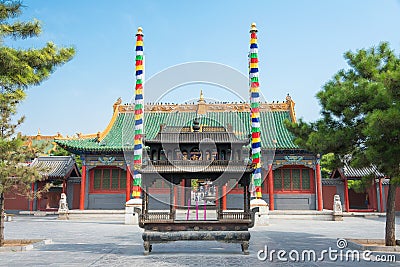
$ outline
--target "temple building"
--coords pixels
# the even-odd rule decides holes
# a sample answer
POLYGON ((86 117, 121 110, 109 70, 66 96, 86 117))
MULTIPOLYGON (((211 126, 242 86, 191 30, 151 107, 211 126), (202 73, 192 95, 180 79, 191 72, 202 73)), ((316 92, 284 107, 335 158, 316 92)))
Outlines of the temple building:
MULTIPOLYGON (((19 192, 18 187, 13 188, 5 194, 5 209, 9 212, 15 212, 23 210, 28 211, 58 211, 61 193, 65 193, 68 197, 68 206, 72 209, 79 209, 79 203, 81 175, 74 158, 70 156, 41 156, 36 158, 31 162, 26 164, 31 167, 36 167, 41 169, 42 180, 32 183, 31 189, 33 195, 44 188, 48 182, 51 185, 47 192, 42 193, 40 198, 33 198, 31 199, 23 195, 19 192)), ((43 139, 39 138, 41 140, 52 141, 51 137, 47 137, 43 139)), ((51 150, 52 145, 47 147, 51 150)))
POLYGON ((173 209, 175 205, 189 206, 192 200, 196 201, 209 195, 224 197, 218 204, 221 215, 225 209, 238 207, 250 200, 249 192, 260 203, 269 204, 269 209, 293 209, 322 210, 322 187, 319 157, 297 146, 293 141, 294 137, 285 126, 285 120, 296 122, 295 103, 288 94, 283 102, 262 103, 260 98, 257 33, 256 23, 252 23, 250 30, 250 47, 248 55, 249 79, 249 102, 218 103, 207 101, 201 92, 197 103, 187 104, 163 103, 145 103, 143 94, 144 72, 143 32, 140 26, 136 34, 135 61, 135 101, 131 104, 123 104, 120 97, 113 106, 113 116, 104 131, 93 134, 79 134, 75 137, 63 137, 59 135, 54 137, 55 143, 70 152, 81 157, 82 165, 79 199, 74 192, 74 201, 79 200, 79 209, 123 209, 127 201, 144 199, 143 203, 157 209, 173 209), (168 183, 182 183, 184 192, 175 192, 168 183), (218 172, 225 178, 215 183, 218 172), (164 179, 152 179, 157 175, 164 179), (147 187, 146 192, 142 192, 143 186, 147 187), (200 166, 209 166, 200 170, 200 166), (239 166, 243 167, 239 172, 239 166))
POLYGON ((295 103, 288 94, 283 102, 261 103, 258 64, 257 28, 254 22, 250 30, 250 48, 248 56, 249 78, 249 102, 212 102, 205 99, 201 91, 197 103, 145 103, 143 95, 144 71, 143 34, 140 26, 136 35, 135 78, 135 102, 123 105, 120 97, 113 105, 113 115, 108 125, 103 131, 92 134, 78 134, 74 137, 52 136, 41 136, 40 131, 36 137, 31 137, 30 142, 46 142, 49 155, 57 144, 68 151, 81 157, 82 165, 79 187, 75 184, 70 208, 89 209, 123 209, 126 203, 142 201, 145 212, 141 214, 143 223, 147 220, 149 205, 154 210, 170 210, 167 220, 175 218, 177 207, 190 207, 201 202, 205 206, 218 203, 217 217, 221 219, 225 211, 243 206, 244 213, 249 211, 250 196, 265 207, 267 202, 270 210, 313 210, 332 209, 334 195, 340 195, 346 211, 357 210, 383 211, 385 207, 387 178, 378 172, 374 184, 367 192, 360 194, 348 190, 347 181, 359 179, 366 173, 348 167, 334 171, 330 179, 321 179, 320 156, 298 147, 293 141, 294 137, 285 126, 285 121, 296 122, 295 103), (223 179, 218 180, 217 175, 222 175, 223 179))
MULTIPOLYGON (((238 140, 248 139, 251 133, 250 103, 208 103, 202 94, 196 104, 144 104, 144 134, 143 165, 149 160, 153 161, 194 160, 194 159, 215 160, 248 161, 251 150, 250 145, 242 144, 238 147, 238 140), (197 118, 199 132, 210 134, 217 129, 223 129, 229 137, 228 145, 222 149, 203 149, 199 148, 195 151, 184 147, 170 148, 162 145, 163 141, 161 132, 175 128, 193 133, 193 122, 197 118), (159 142, 160 146, 154 146, 155 139, 159 142)), ((273 103, 261 103, 259 108, 261 124, 262 179, 261 194, 271 209, 322 209, 322 192, 318 157, 293 144, 293 136, 284 125, 284 120, 295 121, 294 102, 288 94, 285 101, 273 103)), ((113 106, 113 116, 105 130, 97 133, 67 138, 56 137, 56 143, 68 151, 81 156, 83 161, 80 200, 80 209, 123 209, 126 201, 131 198, 133 178, 132 178, 134 142, 135 108, 133 104, 125 104, 119 99, 113 106)), ((227 197, 227 206, 237 206, 238 197, 243 191, 232 178, 232 184, 226 183, 227 197)), ((149 191, 160 199, 169 196, 169 187, 161 181, 156 183, 149 191)))
MULTIPOLYGON (((330 179, 322 179, 323 189, 323 206, 327 209, 331 209, 333 202, 333 195, 337 194, 341 196, 344 211, 353 212, 385 212, 387 200, 389 184, 390 179, 384 174, 378 171, 377 167, 373 165, 362 168, 356 168, 345 162, 342 167, 335 169, 331 174, 330 179), (357 181, 362 182, 363 177, 372 177, 371 184, 359 192, 348 186, 350 181, 357 181)), ((400 189, 399 186, 396 190, 396 194, 395 207, 396 211, 400 211, 400 189)))

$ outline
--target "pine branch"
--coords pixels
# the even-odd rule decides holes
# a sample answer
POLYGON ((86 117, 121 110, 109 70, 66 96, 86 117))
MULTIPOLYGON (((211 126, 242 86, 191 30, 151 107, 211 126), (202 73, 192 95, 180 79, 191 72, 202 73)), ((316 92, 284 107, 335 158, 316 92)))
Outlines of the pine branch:
POLYGON ((8 24, 6 23, 0 24, 0 39, 6 37, 11 37, 15 39, 19 38, 24 39, 37 36, 41 33, 41 29, 40 22, 36 19, 32 22, 16 22, 12 24, 8 24))
POLYGON ((12 91, 19 88, 23 88, 24 89, 32 85, 37 85, 50 76, 50 74, 54 72, 57 67, 67 62, 73 58, 75 51, 73 48, 57 48, 53 43, 49 42, 46 46, 40 49, 18 50, 7 47, 0 47, 0 88, 4 91, 12 91))
POLYGON ((7 19, 12 18, 14 18, 20 15, 22 11, 21 12, 21 7, 23 7, 22 2, 20 1, 0 0, 0 22, 7 19))

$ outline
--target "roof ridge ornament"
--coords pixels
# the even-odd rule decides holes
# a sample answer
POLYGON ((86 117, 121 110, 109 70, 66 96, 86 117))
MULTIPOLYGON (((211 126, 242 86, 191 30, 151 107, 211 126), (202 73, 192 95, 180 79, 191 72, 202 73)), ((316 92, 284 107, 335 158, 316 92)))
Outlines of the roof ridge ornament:
POLYGON ((204 91, 200 90, 200 94, 199 103, 201 101, 205 102, 203 92, 204 91))
POLYGON ((200 92, 200 97, 198 101, 197 109, 196 114, 199 115, 203 115, 207 113, 207 107, 204 97, 202 89, 200 92))
POLYGON ((113 111, 115 111, 118 106, 120 106, 122 102, 122 98, 120 96, 113 105, 113 111))
POLYGON ((296 116, 294 108, 295 104, 295 103, 292 99, 292 98, 289 93, 288 93, 285 99, 286 99, 286 103, 287 103, 290 114, 292 121, 292 122, 296 122, 296 116))
POLYGON ((196 117, 193 121, 193 126, 192 124, 193 132, 199 132, 201 127, 200 128, 200 124, 198 118, 196 117))

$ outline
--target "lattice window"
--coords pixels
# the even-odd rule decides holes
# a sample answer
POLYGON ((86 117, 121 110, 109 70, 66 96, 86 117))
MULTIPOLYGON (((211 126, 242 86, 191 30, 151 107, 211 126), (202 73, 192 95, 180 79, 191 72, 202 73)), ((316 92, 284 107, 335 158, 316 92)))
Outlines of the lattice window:
POLYGON ((274 179, 274 191, 312 191, 311 184, 312 180, 311 170, 306 168, 281 168, 273 171, 274 179))
POLYGON ((101 187, 101 182, 102 170, 100 169, 95 169, 94 172, 94 189, 100 189, 101 187))
POLYGON ((282 190, 282 174, 280 169, 273 171, 274 181, 274 190, 282 190))
POLYGON ((120 174, 118 169, 114 169, 110 172, 112 173, 111 182, 111 188, 114 189, 118 189, 119 187, 119 179, 120 181, 119 176, 120 174))
POLYGON ((293 190, 297 190, 301 189, 300 176, 301 169, 292 169, 292 188, 293 190))
POLYGON ((291 170, 289 169, 283 169, 283 174, 284 186, 284 190, 291 190, 291 170))
POLYGON ((102 185, 102 189, 110 189, 110 169, 103 169, 102 185))
POLYGON ((303 169, 302 174, 302 188, 303 190, 307 190, 311 189, 310 186, 311 186, 310 183, 310 178, 311 180, 310 174, 310 170, 308 169, 303 169))
POLYGON ((126 189, 126 171, 122 170, 120 170, 120 177, 119 182, 120 180, 119 187, 121 189, 126 189))
POLYGON ((91 186, 91 190, 96 192, 97 191, 101 192, 108 191, 121 191, 126 189, 126 171, 118 168, 97 168, 93 170, 93 180, 91 186))

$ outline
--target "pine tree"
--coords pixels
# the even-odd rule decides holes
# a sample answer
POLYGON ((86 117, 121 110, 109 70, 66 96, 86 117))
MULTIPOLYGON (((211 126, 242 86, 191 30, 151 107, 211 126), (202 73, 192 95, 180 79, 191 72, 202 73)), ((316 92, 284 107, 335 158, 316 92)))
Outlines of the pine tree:
POLYGON ((301 146, 317 153, 334 153, 336 160, 336 164, 340 164, 339 158, 351 157, 351 164, 356 167, 368 167, 372 164, 376 166, 379 171, 387 175, 390 179, 387 201, 385 243, 389 246, 395 246, 395 200, 396 188, 400 181, 400 58, 390 48, 388 43, 382 43, 378 46, 367 49, 361 49, 355 52, 345 52, 345 58, 349 65, 348 69, 338 71, 331 80, 326 83, 321 91, 316 94, 322 108, 321 112, 322 118, 310 124, 302 121, 293 124, 286 122, 287 126, 296 136, 295 142, 301 146))
POLYGON ((73 48, 57 48, 54 44, 50 42, 40 49, 17 49, 3 45, 5 38, 11 38, 12 40, 23 39, 38 36, 41 31, 40 22, 36 20, 25 22, 13 21, 21 14, 23 6, 21 1, 0 0, 0 113, 0 222, 0 246, 4 246, 4 194, 9 191, 17 189, 21 191, 21 194, 28 194, 32 182, 36 181, 41 179, 40 170, 27 166, 26 162, 32 159, 34 155, 34 151, 25 145, 25 140, 23 136, 16 134, 16 129, 24 121, 23 117, 14 122, 14 118, 17 112, 18 104, 23 101, 26 95, 26 91, 30 86, 37 85, 49 77, 56 67, 62 65, 73 58, 75 51, 73 48))

